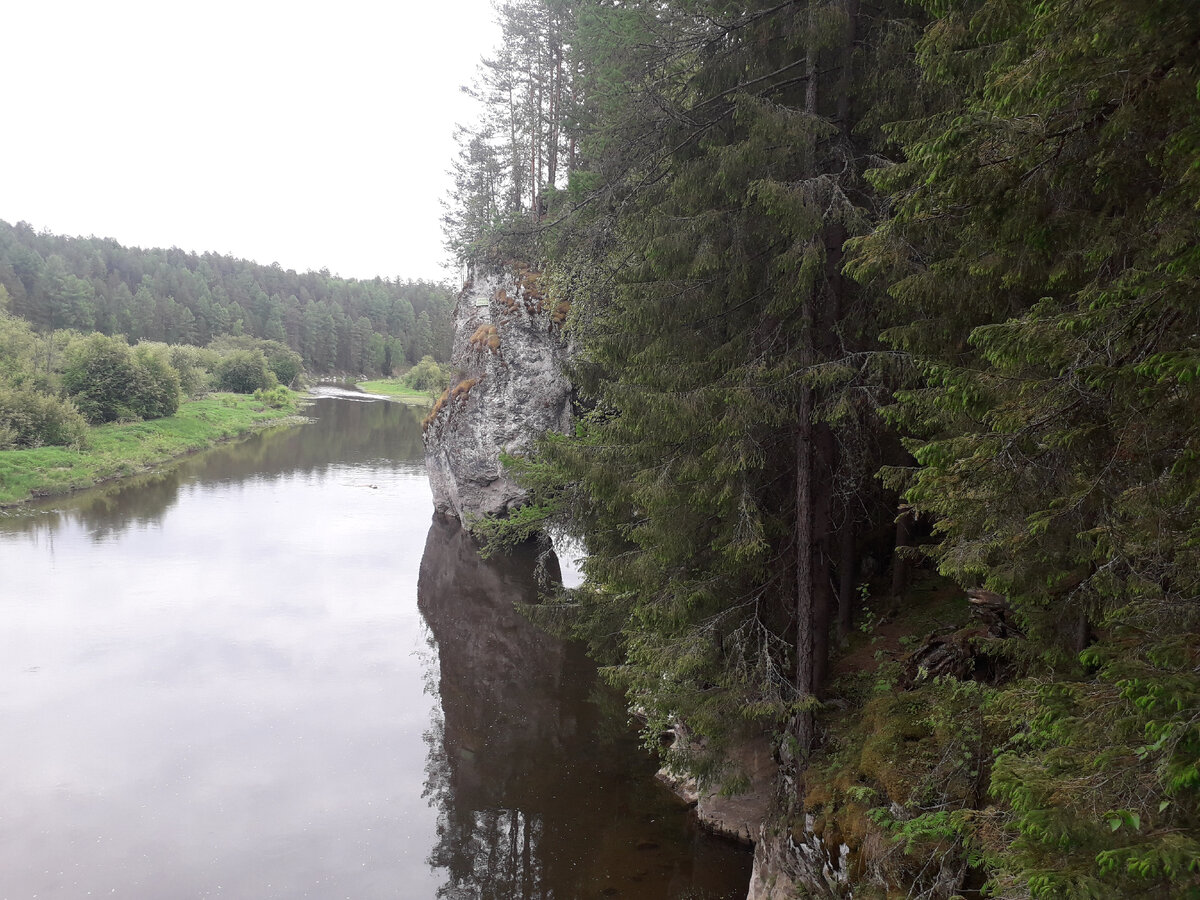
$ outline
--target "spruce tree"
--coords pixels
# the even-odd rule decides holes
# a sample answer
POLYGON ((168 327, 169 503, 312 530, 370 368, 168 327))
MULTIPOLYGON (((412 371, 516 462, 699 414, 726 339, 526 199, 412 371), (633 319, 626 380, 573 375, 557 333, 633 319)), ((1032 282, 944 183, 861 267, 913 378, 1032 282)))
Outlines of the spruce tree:
POLYGON ((1200 202, 1199 13, 1187 0, 1052 1, 1036 4, 973 0, 925 4, 937 17, 918 47, 927 92, 939 99, 931 114, 893 127, 906 161, 876 176, 895 201, 895 216, 855 248, 853 270, 863 281, 881 280, 895 297, 897 318, 886 339, 911 359, 920 378, 898 398, 893 415, 909 433, 917 467, 905 473, 908 502, 934 519, 940 540, 933 551, 943 573, 1002 593, 1015 606, 1030 640, 1014 644, 1032 677, 1004 694, 997 710, 1010 719, 1015 736, 998 756, 992 778, 993 795, 1006 804, 1002 840, 987 842, 997 889, 1044 896, 1185 896, 1200 891, 1200 843, 1196 842, 1200 687, 1195 667, 1200 591, 1196 463, 1200 439, 1200 329, 1198 231, 1200 202))
POLYGON ((580 355, 573 373, 588 411, 575 437, 549 439, 539 465, 525 467, 536 494, 566 509, 588 543, 587 584, 575 599, 583 633, 617 663, 610 671, 649 719, 649 735, 680 722, 704 739, 674 753, 675 762, 712 775, 724 743, 744 728, 788 727, 787 754, 803 757, 815 741, 812 716, 822 692, 837 597, 830 585, 838 559, 854 561, 853 521, 837 485, 867 483, 876 465, 870 406, 850 399, 865 384, 860 351, 872 340, 870 297, 839 275, 844 237, 871 227, 874 210, 861 171, 878 133, 868 122, 880 109, 864 88, 880 77, 860 48, 888 39, 895 20, 860 15, 856 3, 780 5, 592 5, 580 12, 577 36, 589 129, 582 133, 578 177, 595 185, 555 247, 552 282, 571 292, 580 355), (653 36, 615 55, 605 53, 614 33, 653 36))

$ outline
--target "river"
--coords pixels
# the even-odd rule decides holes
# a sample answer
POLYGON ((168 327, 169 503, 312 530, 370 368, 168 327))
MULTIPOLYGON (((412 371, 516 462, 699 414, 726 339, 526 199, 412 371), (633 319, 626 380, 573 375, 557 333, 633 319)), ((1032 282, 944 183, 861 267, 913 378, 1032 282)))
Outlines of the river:
POLYGON ((277 429, 191 457, 151 476, 99 488, 52 504, 0 512, 0 898, 451 898, 744 898, 750 855, 707 834, 653 777, 654 764, 640 749, 621 708, 577 648, 538 632, 514 607, 536 598, 539 561, 532 551, 486 562, 454 522, 435 518, 424 472, 419 410, 331 390, 314 400, 307 425, 277 429))

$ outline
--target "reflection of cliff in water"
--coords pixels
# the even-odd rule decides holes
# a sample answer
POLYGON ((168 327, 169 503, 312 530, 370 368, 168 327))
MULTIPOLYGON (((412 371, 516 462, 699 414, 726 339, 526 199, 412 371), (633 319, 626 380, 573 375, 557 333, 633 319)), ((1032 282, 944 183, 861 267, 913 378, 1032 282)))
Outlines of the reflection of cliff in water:
MULTIPOLYGON (((426 544, 418 586, 418 604, 438 646, 442 718, 430 731, 426 793, 439 812, 439 843, 430 856, 430 865, 447 870, 440 896, 462 900, 469 898, 704 897, 745 896, 749 870, 748 855, 701 832, 674 799, 653 781, 654 766, 625 725, 620 709, 601 704, 595 669, 578 648, 543 634, 514 607, 537 596, 537 549, 523 548, 506 557, 482 560, 472 539, 451 519, 435 516, 426 544)), ((551 553, 549 569, 558 569, 551 553)))
POLYGON ((0 531, 54 530, 62 521, 77 520, 99 541, 130 528, 157 524, 178 499, 181 488, 196 482, 240 483, 250 479, 271 479, 295 473, 324 477, 332 467, 377 461, 381 464, 420 466, 423 455, 420 425, 422 410, 387 401, 359 402, 343 399, 319 398, 306 410, 314 420, 301 427, 277 427, 203 452, 145 476, 120 481, 52 501, 54 510, 28 507, 0 517, 0 531))

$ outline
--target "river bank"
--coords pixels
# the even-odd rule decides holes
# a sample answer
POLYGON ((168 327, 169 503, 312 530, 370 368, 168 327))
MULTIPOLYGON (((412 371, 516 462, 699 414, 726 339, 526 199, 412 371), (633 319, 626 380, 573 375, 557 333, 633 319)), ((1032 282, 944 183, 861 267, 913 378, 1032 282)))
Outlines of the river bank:
POLYGON ((185 402, 173 416, 147 421, 96 426, 89 428, 87 449, 77 450, 55 446, 30 449, 0 451, 0 507, 12 506, 38 498, 65 494, 118 478, 144 473, 154 467, 199 450, 294 418, 304 396, 290 391, 290 403, 276 409, 249 395, 214 392, 199 400, 185 402))
POLYGON ((431 406, 435 398, 427 391, 422 391, 407 387, 398 379, 379 379, 375 380, 357 382, 355 387, 364 392, 379 395, 395 401, 415 405, 431 406))

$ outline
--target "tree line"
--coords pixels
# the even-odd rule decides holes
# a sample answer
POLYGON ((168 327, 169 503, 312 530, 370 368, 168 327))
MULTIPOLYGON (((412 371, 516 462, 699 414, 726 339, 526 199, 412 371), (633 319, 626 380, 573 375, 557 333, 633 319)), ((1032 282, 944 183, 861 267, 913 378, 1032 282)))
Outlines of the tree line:
POLYGON ((308 371, 323 373, 336 371, 387 375, 428 355, 444 360, 448 356, 454 291, 444 283, 383 279, 360 280, 335 277, 326 270, 302 273, 212 253, 197 254, 181 250, 128 248, 111 239, 70 237, 36 232, 26 223, 11 225, 0 220, 0 282, 10 297, 10 312, 31 322, 40 332, 67 329, 124 335, 131 342, 143 340, 204 346, 223 334, 280 342, 300 354, 308 371))
POLYGON ((0 451, 55 446, 85 448, 89 443, 89 425, 153 419, 174 415, 182 401, 215 390, 255 395, 260 400, 278 409, 291 402, 285 386, 295 383, 303 370, 301 356, 279 342, 227 335, 213 340, 205 347, 142 340, 131 346, 123 336, 64 329, 38 333, 27 320, 8 313, 8 290, 0 284, 0 451))
POLYGON ((501 6, 505 49, 484 62, 477 90, 488 112, 463 138, 445 221, 448 245, 470 266, 535 261, 558 299, 569 299, 578 418, 574 434, 547 436, 535 458, 514 461, 534 501, 510 521, 483 528, 510 538, 553 523, 580 535, 587 547, 586 584, 551 611, 587 640, 657 735, 682 721, 694 739, 673 751, 673 762, 717 778, 724 748, 749 727, 774 732, 795 818, 812 809, 847 827, 866 818, 891 831, 908 863, 865 865, 862 883, 934 891, 930 855, 1003 896, 1185 896, 1200 893, 1200 669, 1200 477, 1200 253, 1200 105, 1200 12, 1185 0, 802 0, 740 4, 683 0, 520 0, 501 6), (873 615, 905 616, 917 564, 989 602, 1004 626, 989 632, 959 628, 963 666, 950 675, 885 679, 865 698, 830 674, 840 650, 873 615), (908 763, 906 779, 887 780, 853 756, 836 714, 844 707, 905 709, 925 724, 887 750, 908 763), (836 790, 817 791, 818 771, 851 773, 836 790))

